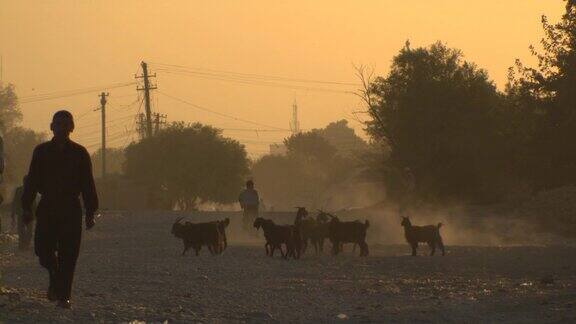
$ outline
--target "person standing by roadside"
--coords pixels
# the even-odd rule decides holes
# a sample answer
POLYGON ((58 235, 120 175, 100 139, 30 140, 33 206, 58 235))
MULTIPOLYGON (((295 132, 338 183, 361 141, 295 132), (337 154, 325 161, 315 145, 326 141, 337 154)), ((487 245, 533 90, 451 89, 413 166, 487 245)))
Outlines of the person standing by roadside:
POLYGON ((254 188, 254 183, 251 179, 246 182, 246 189, 241 192, 239 196, 239 201, 240 205, 243 210, 243 227, 245 231, 249 230, 251 226, 253 221, 258 217, 258 212, 260 199, 259 198, 258 193, 254 188))
MULTIPOLYGON (((22 185, 16 188, 14 192, 13 199, 11 205, 11 209, 12 231, 17 230, 18 235, 19 239, 18 242, 18 246, 19 250, 24 251, 30 249, 31 240, 33 236, 34 224, 33 220, 27 223, 24 221, 22 203, 22 197, 24 189, 24 185, 26 182, 27 176, 25 176, 22 185)), ((34 213, 35 208, 35 204, 33 201, 32 213, 34 213)))
POLYGON ((95 224, 94 216, 98 206, 98 200, 92 172, 92 167, 89 153, 84 147, 72 141, 69 136, 74 129, 74 122, 72 114, 64 109, 55 113, 50 126, 53 133, 52 140, 39 145, 34 150, 22 198, 24 220, 27 224, 32 221, 32 205, 37 193, 42 195, 36 211, 35 251, 41 265, 49 271, 49 283, 47 298, 52 301, 58 301, 58 306, 65 308, 71 308, 70 299, 75 268, 80 248, 82 228, 82 209, 79 197, 82 196, 83 203, 85 210, 85 223, 86 229, 91 229, 95 224))

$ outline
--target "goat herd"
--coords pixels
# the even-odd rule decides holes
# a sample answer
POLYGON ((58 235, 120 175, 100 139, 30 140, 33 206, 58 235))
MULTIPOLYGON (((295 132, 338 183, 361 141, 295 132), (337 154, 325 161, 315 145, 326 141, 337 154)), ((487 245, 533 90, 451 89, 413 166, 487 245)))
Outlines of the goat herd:
MULTIPOLYGON (((253 221, 253 227, 257 230, 262 229, 264 233, 266 254, 272 258, 277 248, 284 259, 291 257, 297 260, 305 252, 309 244, 313 244, 316 255, 323 253, 324 241, 329 240, 332 245, 332 254, 336 255, 343 251, 344 243, 351 243, 360 248, 360 256, 368 256, 369 252, 366 237, 369 221, 342 221, 337 217, 329 213, 320 210, 315 218, 308 216, 308 211, 303 207, 299 207, 293 225, 276 225, 272 220, 258 217, 253 221)), ((203 245, 207 247, 212 255, 221 254, 227 247, 226 229, 230 222, 229 217, 223 220, 201 223, 182 222, 183 216, 172 225, 172 234, 183 241, 184 245, 183 255, 192 247, 198 256, 203 245)), ((444 256, 445 250, 439 230, 442 225, 414 226, 407 217, 402 217, 405 237, 412 249, 412 255, 416 256, 416 251, 419 243, 427 243, 431 249, 431 255, 434 255, 436 247, 440 248, 444 256)))

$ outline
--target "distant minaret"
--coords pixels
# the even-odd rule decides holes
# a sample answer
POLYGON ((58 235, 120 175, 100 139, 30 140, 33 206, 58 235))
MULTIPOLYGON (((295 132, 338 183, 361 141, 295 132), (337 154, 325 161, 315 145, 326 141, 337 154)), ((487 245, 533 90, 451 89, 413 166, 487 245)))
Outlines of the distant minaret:
POLYGON ((293 104, 292 119, 290 122, 290 129, 293 135, 300 133, 300 125, 298 119, 298 107, 295 99, 293 104))

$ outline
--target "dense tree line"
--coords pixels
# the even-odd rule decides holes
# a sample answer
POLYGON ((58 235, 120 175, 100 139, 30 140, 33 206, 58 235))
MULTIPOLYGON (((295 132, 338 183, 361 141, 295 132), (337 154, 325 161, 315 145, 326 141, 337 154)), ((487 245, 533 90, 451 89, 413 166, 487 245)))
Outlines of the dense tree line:
POLYGON ((355 134, 353 129, 348 126, 346 120, 341 120, 330 124, 326 127, 292 135, 284 140, 287 151, 287 155, 264 155, 252 165, 252 175, 267 207, 284 210, 297 206, 306 206, 310 208, 334 208, 339 205, 348 207, 354 204, 356 194, 362 194, 357 188, 353 188, 353 183, 357 184, 359 172, 362 167, 362 158, 368 148, 368 144, 355 134), (340 204, 334 201, 340 193, 344 196, 345 201, 340 204))
POLYGON ((2 135, 4 143, 5 173, 2 186, 4 191, 15 185, 21 185, 23 177, 27 172, 34 147, 46 139, 46 135, 20 126, 22 119, 22 114, 18 104, 18 99, 13 84, 0 84, 0 131, 2 135))
POLYGON ((371 79, 366 70, 358 69, 365 86, 361 94, 368 105, 371 118, 367 124, 367 129, 373 141, 380 146, 379 155, 372 167, 372 175, 382 178, 392 198, 400 201, 417 200, 432 202, 450 201, 487 202, 501 201, 519 191, 532 192, 546 188, 576 184, 576 16, 576 9, 570 4, 560 23, 550 24, 544 16, 542 21, 546 36, 541 42, 543 53, 531 48, 539 63, 537 68, 524 67, 520 61, 510 71, 509 81, 505 91, 498 91, 486 72, 464 59, 462 53, 439 42, 428 47, 412 48, 408 42, 394 58, 388 75, 371 79))

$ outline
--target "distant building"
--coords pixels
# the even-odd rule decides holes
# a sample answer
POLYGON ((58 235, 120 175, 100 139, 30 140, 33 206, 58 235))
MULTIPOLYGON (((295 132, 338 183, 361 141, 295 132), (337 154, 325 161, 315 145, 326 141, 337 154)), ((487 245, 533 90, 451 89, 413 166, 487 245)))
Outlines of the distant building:
POLYGON ((270 155, 278 155, 282 156, 287 154, 287 147, 283 144, 271 144, 270 147, 270 155))

